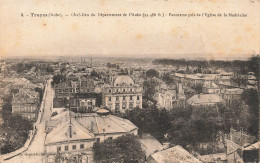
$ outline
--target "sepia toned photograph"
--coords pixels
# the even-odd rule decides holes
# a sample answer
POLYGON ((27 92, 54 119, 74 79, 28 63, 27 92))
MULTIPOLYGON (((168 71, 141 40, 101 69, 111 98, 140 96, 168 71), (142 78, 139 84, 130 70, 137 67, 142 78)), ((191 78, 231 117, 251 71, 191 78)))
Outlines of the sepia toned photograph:
POLYGON ((7 163, 259 163, 259 114, 260 23, 260 0, 251 0, 240 2, 233 0, 203 0, 199 1, 155 0, 128 0, 124 1, 114 0, 80 0, 76 2, 71 0, 26 0, 21 2, 16 0, 0 1, 0 163, 7 163))

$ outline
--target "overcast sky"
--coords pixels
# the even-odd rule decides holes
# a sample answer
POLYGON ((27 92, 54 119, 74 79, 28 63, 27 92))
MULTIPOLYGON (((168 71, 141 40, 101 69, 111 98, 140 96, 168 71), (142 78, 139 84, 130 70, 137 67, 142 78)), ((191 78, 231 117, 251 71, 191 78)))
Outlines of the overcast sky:
POLYGON ((257 0, 245 0, 239 3, 235 0, 201 0, 185 2, 180 0, 166 1, 158 0, 154 1, 148 0, 139 1, 123 0, 12 0, 0 0, 0 55, 4 56, 69 56, 74 55, 95 56, 111 56, 120 57, 124 56, 143 57, 149 57, 194 58, 202 56, 211 59, 238 58, 246 58, 254 54, 259 54, 260 44, 260 2, 257 0), (236 18, 226 17, 217 18, 195 17, 166 17, 162 18, 158 17, 151 18, 135 17, 112 17, 108 18, 94 17, 74 17, 52 18, 34 18, 30 17, 30 13, 35 13, 42 14, 51 12, 64 14, 79 13, 149 13, 163 13, 168 15, 168 13, 220 13, 246 13, 247 17, 236 18), (23 12, 25 17, 20 17, 23 12))

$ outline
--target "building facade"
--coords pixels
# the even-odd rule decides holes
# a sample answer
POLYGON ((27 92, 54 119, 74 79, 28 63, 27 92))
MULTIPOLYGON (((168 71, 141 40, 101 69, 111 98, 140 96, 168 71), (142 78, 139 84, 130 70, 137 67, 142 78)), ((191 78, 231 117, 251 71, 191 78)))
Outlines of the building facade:
POLYGON ((55 158, 58 154, 64 158, 69 158, 74 157, 78 162, 83 161, 78 157, 84 155, 86 159, 85 162, 89 163, 93 162, 93 158, 92 147, 95 142, 102 142, 107 139, 113 139, 128 134, 138 135, 138 128, 132 123, 128 120, 114 116, 115 115, 110 115, 108 111, 104 109, 100 109, 95 113, 86 113, 82 114, 73 112, 68 110, 53 116, 50 120, 46 122, 45 129, 46 134, 45 144, 46 158, 46 162, 55 162, 55 158))
POLYGON ((14 96, 12 100, 12 113, 21 115, 22 116, 29 119, 30 120, 36 120, 36 119, 38 112, 40 104, 39 94, 37 92, 29 91, 29 90, 27 91, 19 92, 15 95, 14 96))
POLYGON ((107 85, 104 87, 103 94, 103 105, 107 107, 112 111, 119 112, 124 112, 129 109, 130 110, 136 107, 141 108, 142 108, 142 94, 143 90, 142 86, 139 85, 134 83, 134 82, 129 76, 125 75, 120 75, 114 80, 113 85, 107 85))

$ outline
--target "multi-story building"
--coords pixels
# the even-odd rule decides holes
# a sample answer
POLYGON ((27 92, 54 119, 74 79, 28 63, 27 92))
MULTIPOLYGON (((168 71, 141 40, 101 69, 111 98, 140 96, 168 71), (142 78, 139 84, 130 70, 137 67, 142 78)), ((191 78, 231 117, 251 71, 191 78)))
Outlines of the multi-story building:
POLYGON ((196 94, 187 100, 187 104, 193 107, 204 106, 204 107, 217 106, 217 104, 221 104, 220 103, 225 105, 226 104, 225 100, 224 100, 217 94, 196 94))
POLYGON ((30 120, 36 120, 37 115, 40 103, 39 96, 40 95, 36 92, 27 90, 28 91, 19 92, 15 95, 14 96, 12 100, 12 113, 21 115, 22 116, 29 119, 30 120))
POLYGON ((241 96, 243 92, 243 89, 235 88, 231 89, 223 89, 221 92, 221 97, 226 101, 227 105, 227 106, 231 106, 231 105, 233 101, 237 101, 241 100, 241 96))
POLYGON ((92 146, 96 142, 102 142, 107 139, 111 140, 124 135, 129 134, 138 135, 138 128, 132 123, 129 120, 114 116, 115 115, 110 115, 108 111, 104 109, 100 109, 95 113, 86 113, 82 114, 73 112, 68 110, 58 114, 58 115, 52 117, 46 124, 45 131, 47 134, 45 141, 45 148, 47 157, 45 162, 53 162, 51 160, 59 153, 63 157, 71 157, 76 158, 77 162, 83 161, 84 162, 80 156, 84 155, 88 161, 86 162, 93 162, 92 146))
POLYGON ((142 95, 143 89, 141 85, 135 84, 135 82, 127 75, 121 75, 117 76, 113 83, 113 85, 107 85, 104 87, 103 94, 103 105, 107 107, 112 111, 121 112, 125 112, 125 110, 132 109, 136 107, 142 108, 142 95))

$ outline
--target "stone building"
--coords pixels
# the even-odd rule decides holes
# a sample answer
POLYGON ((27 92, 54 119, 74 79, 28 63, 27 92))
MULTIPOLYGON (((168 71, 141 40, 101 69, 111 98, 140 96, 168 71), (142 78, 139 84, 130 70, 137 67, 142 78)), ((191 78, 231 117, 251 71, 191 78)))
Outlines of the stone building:
POLYGON ((125 112, 125 110, 132 109, 136 107, 142 108, 142 95, 143 89, 141 85, 135 84, 135 82, 127 75, 119 75, 121 76, 117 76, 113 83, 113 85, 106 85, 104 86, 103 95, 103 105, 116 112, 125 112))
POLYGON ((110 115, 108 111, 104 109, 100 109, 95 113, 86 113, 82 114, 73 112, 68 110, 53 116, 50 120, 46 122, 45 129, 46 134, 45 144, 46 158, 46 162, 55 162, 54 159, 57 154, 64 158, 74 157, 78 162, 82 161, 80 156, 85 156, 87 160, 86 162, 93 162, 93 158, 92 147, 95 142, 102 142, 107 139, 113 139, 127 134, 131 134, 138 135, 138 128, 132 123, 128 120, 114 116, 115 115, 110 115))
POLYGON ((21 115, 22 116, 29 119, 30 120, 36 120, 40 104, 39 94, 37 92, 26 90, 28 91, 19 92, 16 94, 14 96, 12 100, 12 113, 21 115))

